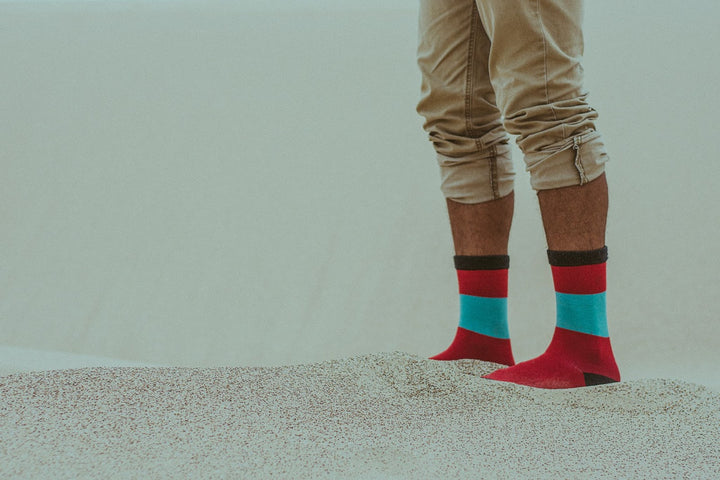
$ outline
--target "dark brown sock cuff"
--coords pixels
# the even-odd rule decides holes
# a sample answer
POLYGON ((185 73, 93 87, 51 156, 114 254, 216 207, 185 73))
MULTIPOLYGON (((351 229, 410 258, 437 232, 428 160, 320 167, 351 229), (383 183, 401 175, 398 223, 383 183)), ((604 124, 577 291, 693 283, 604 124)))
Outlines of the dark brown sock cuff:
POLYGON ((607 246, 602 247, 604 248, 594 250, 582 251, 559 251, 547 250, 548 259, 551 266, 580 266, 585 265, 598 264, 606 262, 608 258, 608 253, 607 246))
POLYGON ((466 256, 456 255, 454 258, 455 269, 460 270, 490 270, 509 269, 509 255, 503 255, 471 256, 466 256))

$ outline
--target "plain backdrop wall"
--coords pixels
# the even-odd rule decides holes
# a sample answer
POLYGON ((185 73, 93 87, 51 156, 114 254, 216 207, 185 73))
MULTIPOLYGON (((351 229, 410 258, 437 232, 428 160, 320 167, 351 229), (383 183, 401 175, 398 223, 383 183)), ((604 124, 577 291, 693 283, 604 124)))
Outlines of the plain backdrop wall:
MULTIPOLYGON (((421 80, 415 62, 417 10, 415 2, 362 8, 315 3, 291 8, 227 2, 24 2, 0 2, 0 123, 0 342, 6 345, 172 365, 272 365, 320 360, 395 349, 429 356, 447 347, 457 324, 457 292, 450 235, 433 152, 415 110, 421 80)), ((714 90, 720 69, 714 51, 718 6, 713 2, 587 2, 585 67, 587 87, 609 150, 610 215, 608 226, 608 304, 613 345, 626 378, 651 375, 710 382, 718 360, 718 259, 712 252, 719 237, 718 147, 713 138, 713 119, 719 105, 714 90)), ((510 316, 516 358, 523 360, 543 352, 554 325, 554 297, 539 212, 519 150, 515 148, 517 210, 511 235, 510 316)))

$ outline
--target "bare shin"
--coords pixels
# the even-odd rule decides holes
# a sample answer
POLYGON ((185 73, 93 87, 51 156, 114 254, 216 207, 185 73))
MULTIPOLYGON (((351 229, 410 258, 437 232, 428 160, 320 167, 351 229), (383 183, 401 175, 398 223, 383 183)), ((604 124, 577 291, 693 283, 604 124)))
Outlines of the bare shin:
POLYGON ((456 255, 507 255, 509 235, 512 221, 514 205, 514 191, 504 197, 486 202, 474 204, 465 204, 446 199, 454 245, 456 255))
POLYGON ((574 186, 548 190, 541 190, 537 194, 549 250, 571 251, 592 250, 602 248, 605 244, 606 223, 608 208, 608 187, 604 172, 600 177, 582 186, 574 186))

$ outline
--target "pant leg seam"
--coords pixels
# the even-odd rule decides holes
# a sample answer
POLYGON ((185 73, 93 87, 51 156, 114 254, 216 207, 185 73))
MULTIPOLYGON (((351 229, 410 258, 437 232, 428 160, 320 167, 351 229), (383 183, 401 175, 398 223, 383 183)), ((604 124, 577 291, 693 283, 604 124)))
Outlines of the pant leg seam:
MULTIPOLYGON (((478 29, 481 28, 481 21, 475 1, 471 1, 470 39, 468 45, 465 98, 465 117, 466 135, 473 138, 472 117, 472 112, 474 96, 474 89, 475 57, 478 29)), ((489 173, 489 185, 492 192, 493 199, 500 199, 498 171, 497 146, 493 144, 490 148, 490 155, 488 159, 489 173)), ((479 136, 473 139, 478 153, 482 153, 488 148, 479 136)))
POLYGON ((493 144, 492 149, 492 155, 490 159, 490 184, 493 194, 493 199, 497 199, 500 197, 498 185, 498 177, 497 154, 497 146, 493 144))
MULTIPOLYGON (((555 121, 559 120, 558 119, 555 110, 549 99, 548 84, 547 52, 546 35, 545 29, 544 27, 540 10, 540 0, 536 0, 536 4, 538 21, 540 28, 542 38, 543 50, 544 85, 545 88, 546 104, 549 105, 555 121)), ((563 138, 565 137, 564 126, 563 124, 563 138)))
MULTIPOLYGON (((470 35, 469 34, 468 52, 466 66, 465 112, 465 119, 466 135, 472 137, 472 127, 471 123, 472 109, 472 95, 474 86, 473 81, 476 28, 476 18, 477 14, 474 2, 470 2, 471 6, 470 35)), ((479 152, 481 148, 479 143, 477 137, 474 142, 479 152)))

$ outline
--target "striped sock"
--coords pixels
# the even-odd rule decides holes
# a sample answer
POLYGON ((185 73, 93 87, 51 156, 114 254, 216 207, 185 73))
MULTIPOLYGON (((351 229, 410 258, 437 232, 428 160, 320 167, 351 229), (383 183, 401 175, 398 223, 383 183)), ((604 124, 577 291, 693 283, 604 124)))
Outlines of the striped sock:
POLYGON ((430 358, 436 360, 476 359, 507 365, 514 365, 509 336, 507 313, 507 302, 509 255, 490 255, 488 256, 455 256, 454 260, 458 281, 460 297, 460 319, 453 342, 446 350, 430 358))
POLYGON ((583 251, 548 251, 548 258, 551 265, 556 294, 556 325, 554 335, 546 352, 534 359, 522 362, 512 367, 498 370, 484 377, 490 379, 543 388, 572 388, 620 381, 620 374, 614 358, 608 333, 606 309, 606 274, 607 246, 597 250, 583 251))

